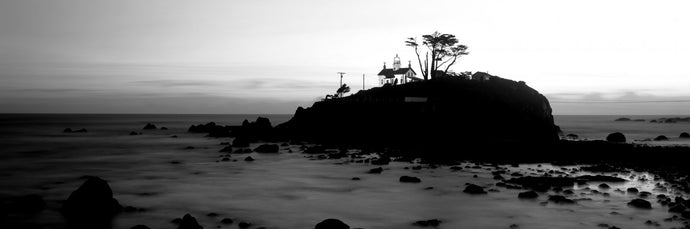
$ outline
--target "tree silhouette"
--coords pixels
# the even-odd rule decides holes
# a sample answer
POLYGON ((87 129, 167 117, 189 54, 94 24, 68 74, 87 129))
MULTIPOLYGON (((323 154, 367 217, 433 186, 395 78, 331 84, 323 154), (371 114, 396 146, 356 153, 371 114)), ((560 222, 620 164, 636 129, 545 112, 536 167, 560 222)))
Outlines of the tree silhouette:
POLYGON ((447 74, 451 66, 456 63, 458 57, 469 54, 467 51, 467 46, 458 43, 458 41, 454 34, 443 34, 435 31, 434 33, 421 36, 423 39, 421 45, 428 49, 425 55, 424 63, 422 61, 419 48, 420 44, 415 37, 408 38, 405 42, 407 46, 413 47, 418 59, 420 70, 425 80, 438 76, 440 72, 443 72, 443 75, 447 74), (442 71, 438 71, 440 69, 445 69, 442 71), (431 59, 431 63, 429 63, 429 59, 431 59))
POLYGON ((338 95, 338 97, 342 97, 343 95, 344 94, 350 92, 350 88, 347 84, 343 84, 336 92, 336 95, 338 95))

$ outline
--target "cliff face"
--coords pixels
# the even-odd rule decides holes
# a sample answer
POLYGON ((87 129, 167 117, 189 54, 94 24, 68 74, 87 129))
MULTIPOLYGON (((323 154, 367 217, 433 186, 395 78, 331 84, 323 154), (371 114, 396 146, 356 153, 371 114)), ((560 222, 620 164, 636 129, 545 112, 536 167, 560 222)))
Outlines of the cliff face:
POLYGON ((445 78, 394 86, 374 88, 344 98, 315 102, 311 108, 298 108, 291 120, 277 127, 293 136, 305 139, 341 143, 370 143, 387 145, 396 144, 482 143, 493 142, 552 142, 558 140, 558 127, 554 125, 551 107, 547 99, 535 90, 522 83, 495 77, 487 81, 478 81, 455 78, 445 78))

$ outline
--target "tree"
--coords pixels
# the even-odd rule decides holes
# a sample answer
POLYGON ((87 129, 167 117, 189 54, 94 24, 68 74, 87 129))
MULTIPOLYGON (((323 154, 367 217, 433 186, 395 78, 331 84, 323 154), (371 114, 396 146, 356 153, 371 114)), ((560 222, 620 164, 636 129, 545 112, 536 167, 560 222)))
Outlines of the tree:
POLYGON ((425 58, 423 63, 420 54, 420 44, 417 39, 418 38, 411 37, 405 42, 407 46, 413 47, 418 59, 420 70, 425 80, 436 77, 441 72, 445 75, 447 74, 450 67, 456 63, 458 57, 469 54, 467 51, 467 46, 458 43, 458 41, 454 34, 442 34, 438 32, 421 36, 423 39, 421 45, 427 48, 427 52, 425 54, 425 58), (431 59, 431 63, 429 63, 429 59, 431 59), (438 69, 443 69, 442 71, 438 69))
POLYGON ((336 95, 338 95, 338 97, 342 97, 343 95, 344 94, 350 92, 350 88, 347 84, 343 84, 336 92, 336 95))

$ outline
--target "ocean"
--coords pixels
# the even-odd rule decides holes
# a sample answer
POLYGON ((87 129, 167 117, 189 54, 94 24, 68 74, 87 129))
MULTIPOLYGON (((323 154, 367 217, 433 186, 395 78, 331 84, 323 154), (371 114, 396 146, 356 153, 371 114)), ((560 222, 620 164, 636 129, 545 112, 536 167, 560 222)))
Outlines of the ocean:
MULTIPOLYGON (((122 213, 115 218, 112 228, 125 229, 142 223, 152 228, 174 228, 173 219, 190 212, 205 228, 236 228, 238 222, 249 222, 256 227, 279 228, 311 228, 323 219, 339 218, 353 227, 372 228, 418 228, 411 223, 417 220, 441 219, 443 228, 507 228, 513 224, 523 228, 593 228, 603 223, 624 228, 641 228, 648 219, 665 227, 680 226, 679 222, 662 220, 671 216, 665 208, 653 202, 653 210, 639 210, 625 206, 630 195, 611 192, 609 197, 593 191, 597 189, 597 182, 573 187, 576 197, 582 199, 575 205, 566 206, 547 204, 545 194, 533 201, 517 200, 519 190, 497 189, 491 172, 494 166, 462 162, 463 171, 453 171, 445 167, 435 168, 409 169, 417 164, 394 162, 384 167, 383 174, 366 174, 369 169, 379 167, 366 163, 357 163, 347 160, 321 160, 299 153, 300 145, 282 147, 280 154, 232 154, 228 162, 219 161, 225 154, 218 152, 229 138, 207 138, 202 134, 186 133, 188 126, 212 121, 224 125, 238 125, 245 119, 252 121, 261 116, 269 118, 274 125, 287 121, 292 115, 173 115, 67 114, 1 114, 0 122, 0 202, 4 203, 15 197, 36 193, 45 199, 47 206, 41 213, 29 216, 4 215, 0 227, 17 226, 36 228, 63 228, 64 220, 58 211, 62 203, 83 181, 85 175, 98 176, 108 181, 118 201, 125 206, 136 207, 139 211, 122 213), (461 193, 466 182, 493 188, 497 191, 479 197, 461 193), (420 184, 399 183, 398 178, 404 175, 413 175, 422 179, 420 184), (62 133, 64 128, 87 129, 88 133, 62 133), (148 122, 168 130, 141 130, 148 122), (225 217, 234 219, 236 223, 228 226, 218 222, 225 217), (255 158, 254 162, 244 162, 246 155, 255 158), (128 135, 133 131, 143 135, 128 135), (220 216, 206 216, 215 212, 220 216)), ((643 142, 647 144, 686 145, 690 142, 677 139, 680 132, 690 132, 690 123, 613 122, 619 116, 555 116, 556 122, 566 135, 572 133, 587 139, 604 139, 610 132, 622 132, 632 141, 666 135, 671 139, 667 142, 643 142)), ((635 172, 625 177, 629 182, 610 184, 611 189, 637 188, 654 194, 681 195, 671 189, 663 191, 657 190, 655 184, 665 181, 648 179, 655 175, 635 172)), ((575 167, 547 165, 521 164, 510 171, 528 174, 538 174, 548 171, 568 171, 575 167)), ((662 116, 626 116, 631 118, 654 119, 662 116)))

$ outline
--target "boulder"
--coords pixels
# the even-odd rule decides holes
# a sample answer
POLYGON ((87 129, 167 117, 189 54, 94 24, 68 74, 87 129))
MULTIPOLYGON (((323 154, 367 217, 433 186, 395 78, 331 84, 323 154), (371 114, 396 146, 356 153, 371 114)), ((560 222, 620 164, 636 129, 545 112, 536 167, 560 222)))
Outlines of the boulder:
POLYGON ((522 192, 518 194, 518 198, 523 199, 533 199, 538 198, 539 195, 534 191, 528 191, 526 192, 522 192))
POLYGON ((417 221, 413 223, 414 226, 425 227, 438 227, 441 223, 443 221, 436 219, 432 219, 428 220, 423 220, 417 221))
POLYGON ((243 160, 246 161, 250 162, 256 160, 250 156, 248 156, 243 160))
POLYGON ((181 221, 179 221, 178 229, 203 229, 203 227, 197 222, 196 218, 195 218, 188 213, 184 215, 181 221))
POLYGON ((684 132, 680 134, 679 138, 687 139, 690 138, 690 133, 684 132))
POLYGON ((332 219, 326 219, 315 225, 314 229, 349 229, 350 227, 346 224, 340 220, 330 218, 332 219))
POLYGON ((253 224, 251 224, 247 222, 241 222, 238 224, 239 228, 245 229, 243 228, 248 228, 253 224))
POLYGON ((168 130, 168 128, 166 127, 161 127, 160 130, 168 130))
POLYGON ((641 199, 633 199, 627 204, 630 206, 643 209, 651 209, 651 203, 645 200, 641 199))
POLYGON ((608 184, 604 183, 600 184, 598 187, 601 189, 609 189, 610 187, 608 184))
POLYGON ((486 194, 487 192, 481 187, 477 185, 473 184, 470 184, 466 186, 466 187, 463 191, 464 193, 473 194, 486 194))
POLYGON ((382 167, 378 167, 376 168, 370 169, 368 172, 368 173, 373 174, 379 174, 383 172, 383 168, 382 167))
POLYGON ((140 134, 134 131, 133 131, 129 133, 129 135, 134 136, 134 135, 138 135, 140 134))
POLYGON ((622 117, 615 120, 616 121, 632 121, 630 118, 622 117))
POLYGON ((158 128, 153 124, 149 123, 148 123, 143 127, 143 130, 153 130, 158 128))
POLYGON ((629 193, 637 194, 639 191, 637 188, 628 188, 627 191, 629 193))
POLYGON ((241 148, 245 147, 249 147, 249 140, 247 138, 241 137, 237 137, 233 140, 232 145, 232 146, 237 147, 241 147, 241 148))
POLYGON ((660 135, 656 137, 655 136, 654 141, 665 141, 669 140, 666 136, 662 135, 660 135))
POLYGON ((121 211, 122 207, 114 197, 111 189, 106 181, 97 177, 89 177, 78 189, 74 191, 62 205, 61 212, 72 226, 77 227, 97 227, 100 225, 108 224, 111 220, 113 216, 121 211))
POLYGON ((557 195, 550 195, 548 201, 553 202, 557 204, 575 204, 576 202, 574 200, 566 198, 565 196, 557 195))
POLYGON ((606 139, 608 142, 625 143, 626 141, 625 135, 619 132, 615 132, 608 135, 606 139))
POLYGON ((279 146, 276 144, 263 144, 253 150, 256 152, 261 153, 278 153, 279 149, 279 146))
POLYGON ((399 178, 399 182, 408 183, 420 183, 421 181, 422 180, 416 177, 408 176, 402 176, 399 178))
POLYGON ((232 224, 234 221, 232 219, 228 218, 223 218, 221 221, 222 224, 232 224))

